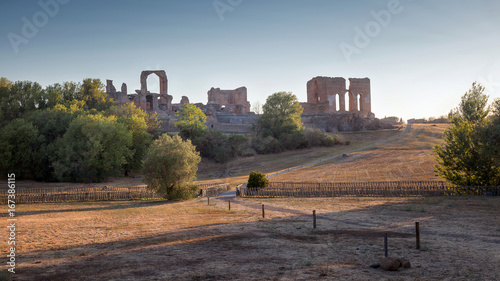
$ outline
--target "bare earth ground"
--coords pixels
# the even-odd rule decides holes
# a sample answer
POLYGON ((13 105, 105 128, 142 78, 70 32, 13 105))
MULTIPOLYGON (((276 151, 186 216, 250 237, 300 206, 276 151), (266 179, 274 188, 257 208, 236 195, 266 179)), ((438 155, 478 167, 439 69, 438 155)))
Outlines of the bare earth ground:
MULTIPOLYGON (((231 199, 231 212, 223 198, 201 199, 184 202, 146 201, 43 204, 29 204, 17 205, 17 253, 18 263, 14 280, 500 280, 500 198, 484 197, 382 198, 341 198, 231 199), (383 256, 383 232, 389 232, 389 255, 409 259, 413 268, 396 272, 386 272, 368 267, 383 256), (414 224, 420 221, 422 246, 421 250, 415 250, 414 224), (312 209, 318 212, 318 229, 312 230, 312 209), (266 219, 261 218, 261 203, 266 205, 266 219)), ((432 175, 433 163, 429 148, 440 141, 440 134, 445 127, 414 126, 411 134, 382 145, 316 166, 317 175, 310 175, 310 167, 284 174, 285 180, 316 181, 343 181, 352 176, 357 180, 429 179, 432 175)), ((256 156, 255 163, 267 173, 339 153, 367 144, 366 139, 395 135, 394 130, 362 136, 354 133, 351 137, 361 140, 343 148, 338 146, 323 151, 307 150, 276 156, 256 156)), ((247 159, 239 159, 224 167, 235 171, 234 182, 244 180, 245 168, 254 167, 247 159)), ((0 240, 6 241, 8 233, 6 228, 0 234, 0 240)), ((2 262, 0 269, 6 270, 7 266, 2 262)))
MULTIPOLYGON (((110 202, 18 205, 18 265, 14 280, 500 280, 500 225, 498 217, 500 199, 488 197, 428 198, 351 198, 307 199, 240 199, 232 202, 230 212, 226 201, 212 198, 209 206, 206 198, 185 202, 172 203, 162 202, 110 202), (386 272, 368 267, 383 256, 383 232, 389 232, 389 255, 411 260, 412 268, 395 272, 386 272), (422 250, 415 250, 414 221, 420 221, 422 250), (313 231, 311 213, 314 208, 318 213, 318 227, 313 231), (261 203, 266 205, 266 219, 261 218, 261 203)), ((7 231, 3 231, 0 238, 6 242, 7 231)))

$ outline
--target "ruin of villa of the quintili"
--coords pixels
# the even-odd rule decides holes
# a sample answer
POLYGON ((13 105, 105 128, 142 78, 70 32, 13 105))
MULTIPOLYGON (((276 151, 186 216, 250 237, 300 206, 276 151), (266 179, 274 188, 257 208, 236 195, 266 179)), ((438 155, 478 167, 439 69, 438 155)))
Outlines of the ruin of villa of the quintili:
MULTIPOLYGON (((303 108, 302 120, 306 128, 321 129, 329 132, 359 130, 381 128, 382 124, 371 111, 371 101, 370 82, 369 78, 349 78, 349 88, 346 87, 346 79, 337 77, 322 77, 318 76, 307 82, 307 102, 300 104, 303 108)), ((122 84, 121 91, 117 91, 112 80, 106 80, 106 90, 108 97, 122 104, 131 102, 147 112, 156 112, 162 122, 162 129, 167 130, 176 130, 173 124, 178 117, 174 114, 189 101, 188 97, 182 96, 179 103, 173 103, 173 96, 168 94, 168 80, 165 70, 147 70, 142 72, 140 77, 141 89, 128 94, 126 83, 122 84), (151 93, 147 88, 147 77, 153 73, 159 77, 159 93, 151 93)), ((258 120, 258 115, 251 111, 249 102, 247 98, 247 87, 240 87, 233 90, 222 90, 218 88, 212 88, 207 92, 208 100, 206 104, 195 103, 207 116, 207 126, 224 132, 239 133, 246 133, 251 132, 252 126, 258 120)))

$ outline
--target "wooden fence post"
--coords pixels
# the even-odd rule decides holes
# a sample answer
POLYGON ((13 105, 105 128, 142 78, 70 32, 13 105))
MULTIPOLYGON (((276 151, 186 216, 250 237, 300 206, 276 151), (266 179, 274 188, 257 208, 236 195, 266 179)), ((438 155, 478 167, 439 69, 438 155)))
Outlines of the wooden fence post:
POLYGON ((207 197, 207 200, 209 206, 210 204, 210 197, 207 197))
POLYGON ((420 249, 420 237, 419 222, 415 222, 416 232, 416 249, 420 249))
POLYGON ((262 217, 265 218, 265 215, 264 204, 262 204, 262 217))
POLYGON ((388 233, 385 233, 384 236, 384 249, 385 257, 388 257, 388 233))
POLYGON ((229 211, 231 210, 231 201, 230 200, 228 201, 229 211))
POLYGON ((316 229, 316 212, 317 211, 313 210, 313 228, 316 229))

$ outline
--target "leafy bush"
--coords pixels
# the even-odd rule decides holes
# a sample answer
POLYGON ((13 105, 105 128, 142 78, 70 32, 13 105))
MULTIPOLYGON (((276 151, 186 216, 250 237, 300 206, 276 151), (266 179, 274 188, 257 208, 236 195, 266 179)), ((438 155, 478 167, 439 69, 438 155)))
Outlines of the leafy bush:
POLYGON ((268 136, 264 138, 260 136, 257 136, 252 139, 252 146, 258 154, 261 154, 278 153, 284 150, 281 144, 278 140, 271 136, 268 136))
POLYGON ((248 138, 246 136, 242 135, 234 134, 236 135, 231 135, 227 140, 227 142, 231 149, 233 157, 241 156, 245 156, 243 154, 250 146, 248 138))
POLYGON ((309 142, 304 133, 300 131, 295 131, 297 132, 289 133, 285 133, 281 135, 279 139, 283 147, 288 150, 292 150, 309 147, 309 142))
POLYGON ((252 171, 249 176, 247 187, 252 188, 265 188, 269 186, 269 181, 263 173, 252 171))
POLYGON ((223 163, 227 161, 231 158, 232 154, 231 148, 228 145, 228 141, 226 136, 219 131, 215 130, 207 130, 200 133, 197 137, 192 140, 192 142, 196 147, 202 157, 208 158, 220 163, 223 163))

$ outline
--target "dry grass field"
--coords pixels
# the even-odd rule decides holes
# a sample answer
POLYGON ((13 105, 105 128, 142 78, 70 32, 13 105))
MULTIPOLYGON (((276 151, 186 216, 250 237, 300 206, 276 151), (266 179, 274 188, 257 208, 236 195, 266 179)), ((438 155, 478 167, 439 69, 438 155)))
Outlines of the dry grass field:
POLYGON ((433 125, 414 124, 410 133, 392 141, 371 147, 359 152, 349 153, 347 157, 339 157, 327 162, 322 162, 318 164, 300 169, 281 175, 272 178, 272 181, 338 182, 369 181, 434 180, 444 180, 435 175, 434 168, 435 162, 434 158, 431 154, 433 146, 442 142, 441 136, 447 125, 443 124, 433 125))
MULTIPOLYGON (((251 199, 231 198, 231 211, 226 197, 210 198, 210 206, 205 198, 182 202, 150 201, 134 201, 34 204, 17 204, 17 267, 15 276, 5 277, 6 263, 0 265, 4 277, 14 280, 500 280, 500 198, 492 197, 369 198, 365 197, 251 199), (383 255, 383 233, 389 233, 389 256, 405 258, 411 262, 413 268, 390 272, 371 268, 383 255), (415 249, 415 224, 418 220, 421 228, 421 250, 415 249), (316 210, 318 217, 316 230, 312 228, 312 210, 316 210), (262 203, 266 208, 266 216, 262 219, 261 210, 262 203)), ((277 176, 272 180, 301 181, 321 181, 433 179, 433 160, 429 153, 432 146, 440 141, 443 126, 415 125, 411 133, 384 144, 316 165, 277 176)), ((351 145, 298 151, 275 155, 256 156, 252 159, 239 159, 225 165, 216 166, 215 170, 226 169, 234 174, 229 180, 234 183, 243 182, 251 168, 269 173, 347 151, 401 133, 394 130, 377 132, 361 132, 341 135, 352 141, 351 145)), ((201 167, 199 178, 207 182, 221 179, 211 179, 208 167, 201 167)), ((6 241, 8 233, 6 229, 0 233, 0 240, 6 241)), ((116 185, 126 184, 126 180, 116 180, 116 185)), ((141 179, 134 179, 130 185, 135 185, 141 179)), ((6 222, 6 212, 0 214, 6 222)))
MULTIPOLYGON (((18 263, 14 280, 500 280, 500 226, 498 219, 500 199, 487 197, 443 198, 342 198, 316 199, 237 199, 229 212, 227 202, 212 197, 208 206, 206 198, 185 202, 105 202, 62 204, 18 205, 18 263), (388 232, 390 256, 409 258, 413 268, 391 273, 368 267, 383 256, 383 232, 388 232), (415 250, 414 221, 420 221, 422 250, 415 250), (313 231, 311 213, 314 208, 318 215, 317 229, 313 231), (261 218, 260 204, 266 204, 266 219, 261 218)), ((2 231, 0 239, 6 241, 6 232, 2 231)))

